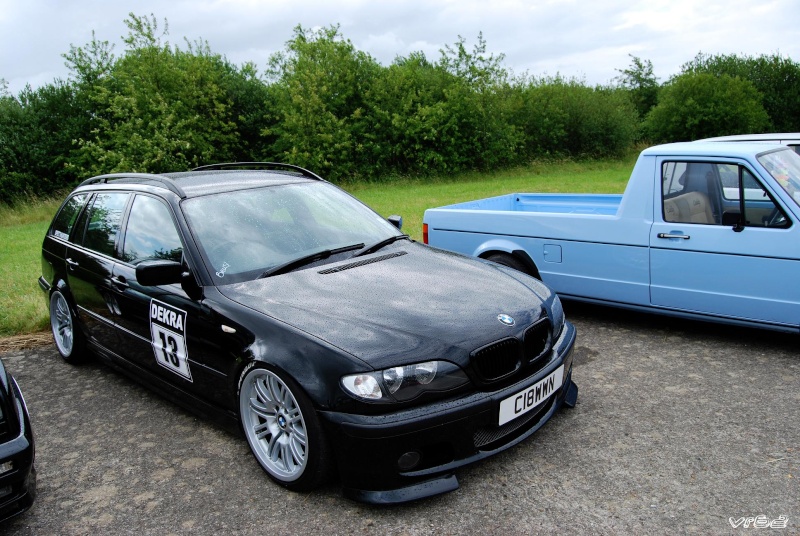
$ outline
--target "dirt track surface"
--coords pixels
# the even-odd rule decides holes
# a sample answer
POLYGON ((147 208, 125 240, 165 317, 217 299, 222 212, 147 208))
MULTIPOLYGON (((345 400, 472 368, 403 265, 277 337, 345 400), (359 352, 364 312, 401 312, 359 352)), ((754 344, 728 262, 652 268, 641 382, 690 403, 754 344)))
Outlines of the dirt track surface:
POLYGON ((800 356, 797 336, 624 313, 609 309, 567 304, 567 315, 579 327, 574 378, 580 389, 578 407, 562 411, 536 435, 515 448, 458 472, 460 490, 431 499, 395 507, 373 507, 342 498, 335 484, 310 494, 289 493, 271 483, 249 452, 245 440, 197 418, 96 362, 75 368, 62 362, 52 346, 2 353, 3 361, 19 382, 29 406, 37 443, 38 497, 32 510, 0 527, 0 533, 17 534, 377 534, 718 534, 800 534, 800 356), (734 528, 730 522, 761 515, 766 522, 786 517, 786 529, 734 528))

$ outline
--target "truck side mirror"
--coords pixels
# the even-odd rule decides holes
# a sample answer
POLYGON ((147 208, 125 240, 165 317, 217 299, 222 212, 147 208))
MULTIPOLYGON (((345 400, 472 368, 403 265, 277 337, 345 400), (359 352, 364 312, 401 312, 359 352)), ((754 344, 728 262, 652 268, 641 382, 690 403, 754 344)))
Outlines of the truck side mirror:
POLYGON ((733 227, 733 230, 739 232, 744 228, 741 221, 741 214, 738 212, 724 212, 722 216, 722 226, 729 226, 733 227))

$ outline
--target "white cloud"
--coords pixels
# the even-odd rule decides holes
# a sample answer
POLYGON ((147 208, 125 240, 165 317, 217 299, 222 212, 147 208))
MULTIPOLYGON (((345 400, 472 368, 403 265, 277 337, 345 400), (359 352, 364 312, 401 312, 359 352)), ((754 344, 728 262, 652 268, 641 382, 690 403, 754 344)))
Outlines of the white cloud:
POLYGON ((184 40, 206 39, 212 49, 237 64, 253 60, 262 70, 271 54, 284 48, 297 24, 311 28, 340 24, 343 36, 384 64, 419 50, 435 62, 441 49, 463 36, 471 48, 482 31, 490 53, 505 54, 504 65, 516 72, 584 77, 589 84, 608 82, 630 63, 629 53, 652 61, 656 74, 664 81, 698 53, 766 55, 779 52, 794 59, 800 58, 800 31, 795 0, 769 0, 755 3, 751 0, 653 0, 646 2, 615 0, 592 2, 572 0, 412 0, 406 1, 328 0, 211 0, 164 2, 153 0, 131 0, 121 3, 98 0, 0 0, 0 78, 7 79, 14 94, 27 83, 37 86, 68 75, 62 56, 73 45, 82 46, 90 41, 94 29, 98 39, 117 43, 116 53, 124 51, 120 37, 128 32, 123 22, 130 12, 169 20, 169 42, 183 47, 184 40))

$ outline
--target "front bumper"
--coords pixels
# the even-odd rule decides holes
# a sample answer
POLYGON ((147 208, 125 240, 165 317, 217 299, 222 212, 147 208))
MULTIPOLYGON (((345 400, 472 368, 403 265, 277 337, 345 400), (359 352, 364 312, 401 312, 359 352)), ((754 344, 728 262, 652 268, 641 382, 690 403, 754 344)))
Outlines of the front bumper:
POLYGON ((18 386, 12 377, 10 385, 9 402, 16 407, 16 413, 19 417, 19 432, 16 437, 0 444, 0 522, 22 513, 30 508, 34 502, 36 491, 36 473, 34 464, 35 454, 34 439, 27 408, 18 386))
POLYGON ((454 490, 459 486, 453 470, 507 449, 529 437, 545 424, 563 404, 573 408, 577 399, 578 388, 572 381, 572 356, 576 335, 575 327, 568 321, 553 348, 549 363, 538 372, 512 385, 493 392, 478 392, 451 400, 378 416, 370 416, 325 412, 320 413, 336 453, 341 482, 346 496, 365 502, 383 504, 405 502, 454 490), (563 385, 535 409, 503 425, 498 427, 499 406, 501 401, 543 379, 563 364, 564 368, 563 385), (418 463, 411 468, 409 461, 418 459, 418 463))

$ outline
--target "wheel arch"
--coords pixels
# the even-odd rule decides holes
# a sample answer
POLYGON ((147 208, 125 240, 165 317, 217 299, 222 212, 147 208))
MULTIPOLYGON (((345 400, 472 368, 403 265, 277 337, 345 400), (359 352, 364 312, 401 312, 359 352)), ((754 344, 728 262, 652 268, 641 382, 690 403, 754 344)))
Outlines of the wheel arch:
POLYGON ((476 251, 475 256, 484 259, 496 254, 503 254, 508 255, 518 260, 523 263, 528 273, 534 277, 541 280, 541 277, 537 265, 525 249, 514 241, 503 239, 489 241, 482 244, 476 251))

